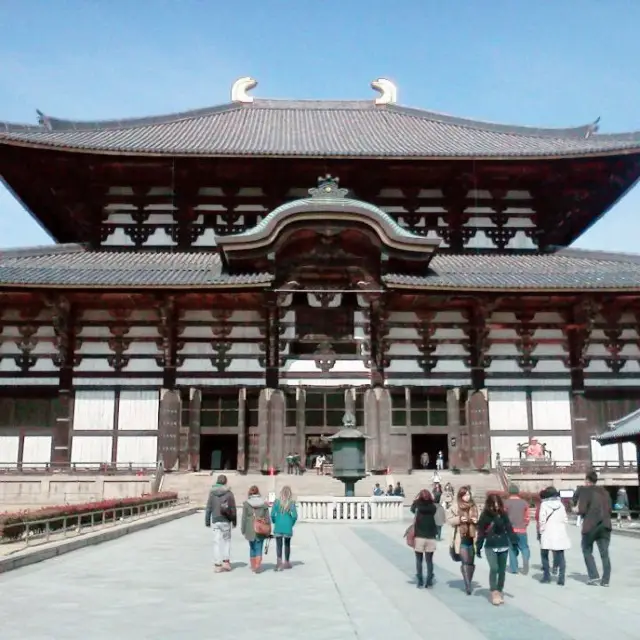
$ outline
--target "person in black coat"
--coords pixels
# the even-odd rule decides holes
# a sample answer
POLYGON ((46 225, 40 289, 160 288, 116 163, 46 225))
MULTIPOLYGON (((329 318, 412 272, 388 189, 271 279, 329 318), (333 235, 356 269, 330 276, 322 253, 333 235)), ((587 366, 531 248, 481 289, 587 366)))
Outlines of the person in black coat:
POLYGON ((433 556, 436 549, 436 541, 438 534, 438 529, 435 518, 437 507, 429 490, 423 489, 411 506, 411 511, 415 516, 414 528, 415 532, 415 541, 414 548, 416 563, 416 575, 418 588, 425 586, 429 588, 433 586, 434 575, 433 556), (423 577, 423 557, 426 561, 427 571, 426 583, 423 577))
POLYGON ((503 502, 500 496, 495 494, 491 494, 487 497, 484 510, 479 519, 477 527, 476 552, 477 557, 481 557, 482 548, 486 546, 486 553, 490 571, 490 581, 491 603, 497 606, 504 603, 503 593, 509 549, 518 545, 518 539, 514 532, 503 502))

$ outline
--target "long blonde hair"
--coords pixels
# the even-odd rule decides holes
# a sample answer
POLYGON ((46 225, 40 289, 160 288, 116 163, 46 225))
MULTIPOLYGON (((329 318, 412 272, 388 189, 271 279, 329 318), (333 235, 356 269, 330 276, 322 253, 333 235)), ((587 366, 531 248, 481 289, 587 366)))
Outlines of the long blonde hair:
POLYGON ((280 492, 279 501, 279 507, 281 512, 284 513, 291 511, 291 507, 294 502, 291 489, 289 486, 283 486, 280 492))

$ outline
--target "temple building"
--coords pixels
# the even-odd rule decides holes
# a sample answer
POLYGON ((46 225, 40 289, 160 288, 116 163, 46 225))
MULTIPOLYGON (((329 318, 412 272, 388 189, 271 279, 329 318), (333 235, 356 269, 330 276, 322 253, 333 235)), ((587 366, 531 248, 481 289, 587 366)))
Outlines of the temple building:
POLYGON ((367 436, 367 467, 403 471, 418 466, 420 454, 443 452, 449 467, 483 469, 533 450, 569 467, 573 462, 636 460, 633 443, 602 447, 591 437, 640 406, 640 256, 570 249, 570 245, 632 187, 640 175, 640 133, 599 134, 597 123, 576 128, 552 129, 486 123, 398 105, 396 87, 385 78, 374 81, 372 97, 357 101, 272 100, 254 97, 257 82, 247 77, 235 82, 228 104, 163 116, 96 122, 65 121, 39 112, 38 125, 0 123, 0 175, 11 192, 56 241, 56 245, 0 252, 0 467, 150 465, 161 459, 168 469, 228 468, 249 471, 282 464, 287 453, 312 454, 339 428, 348 409, 367 436))

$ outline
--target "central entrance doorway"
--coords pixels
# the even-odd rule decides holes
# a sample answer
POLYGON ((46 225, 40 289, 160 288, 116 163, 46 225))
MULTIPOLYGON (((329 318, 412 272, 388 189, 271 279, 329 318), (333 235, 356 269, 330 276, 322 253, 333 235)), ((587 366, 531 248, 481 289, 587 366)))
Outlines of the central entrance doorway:
POLYGON ((238 435, 225 435, 217 434, 215 435, 203 434, 200 437, 200 470, 225 471, 237 470, 238 442, 238 435))
POLYGON ((421 460, 421 455, 426 452, 429 457, 428 469, 436 469, 436 461, 439 451, 442 451, 444 458, 444 469, 447 469, 449 465, 448 444, 448 439, 447 434, 420 434, 411 436, 412 454, 412 468, 416 470, 422 469, 421 460))

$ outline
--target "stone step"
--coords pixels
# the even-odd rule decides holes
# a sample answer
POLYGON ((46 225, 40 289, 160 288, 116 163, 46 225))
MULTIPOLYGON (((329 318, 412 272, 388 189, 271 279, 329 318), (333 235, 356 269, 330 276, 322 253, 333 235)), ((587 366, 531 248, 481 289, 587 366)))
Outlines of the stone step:
MULTIPOLYGON (((344 486, 342 482, 329 476, 319 476, 313 473, 307 473, 301 476, 282 474, 275 476, 264 476, 260 474, 249 474, 245 475, 228 472, 227 476, 229 485, 236 495, 238 501, 245 498, 251 485, 257 485, 263 495, 273 492, 278 493, 283 486, 289 485, 296 496, 344 496, 344 486)), ((167 473, 164 478, 162 488, 166 491, 175 491, 182 497, 188 497, 197 504, 204 504, 218 473, 202 472, 193 473, 167 473)), ((411 502, 422 488, 432 489, 432 472, 416 472, 411 474, 393 474, 389 476, 369 476, 356 483, 355 490, 356 496, 363 497, 371 495, 375 484, 379 483, 383 487, 400 482, 404 489, 407 502, 411 502)), ((478 502, 483 502, 487 492, 501 489, 498 478, 493 474, 483 474, 474 472, 455 474, 444 470, 440 475, 443 486, 449 481, 456 489, 464 485, 470 485, 478 502)))

